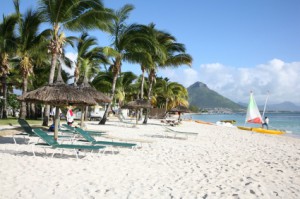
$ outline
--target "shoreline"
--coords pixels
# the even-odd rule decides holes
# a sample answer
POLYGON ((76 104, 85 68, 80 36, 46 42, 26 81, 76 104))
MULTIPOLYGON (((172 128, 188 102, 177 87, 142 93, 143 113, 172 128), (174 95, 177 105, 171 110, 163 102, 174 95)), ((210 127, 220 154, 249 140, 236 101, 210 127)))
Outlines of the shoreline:
MULTIPOLYGON (((291 112, 289 113, 268 113, 271 118, 271 125, 268 127, 271 129, 285 131, 287 135, 288 134, 299 135, 300 137, 300 127, 299 123, 300 119, 300 113, 291 112)), ((234 120, 237 122, 233 125, 236 126, 244 126, 245 124, 245 119, 243 114, 238 113, 234 113, 232 114, 186 114, 182 117, 184 118, 188 118, 189 120, 192 115, 192 120, 202 120, 208 122, 210 122, 216 124, 218 121, 223 120, 234 120)), ((255 124, 247 123, 246 126, 251 127, 258 128, 261 126, 255 124)))
POLYGON ((9 137, 0 138, 0 160, 3 162, 0 167, 0 177, 2 181, 2 190, 0 194, 0 198, 60 198, 64 197, 75 198, 225 198, 300 198, 300 192, 300 140, 285 136, 278 136, 247 132, 238 129, 213 125, 198 124, 192 121, 184 121, 179 125, 174 127, 162 124, 159 120, 149 120, 149 125, 138 125, 137 127, 119 122, 114 118, 110 118, 106 125, 99 125, 95 122, 86 122, 86 129, 106 132, 109 138, 97 137, 97 140, 104 139, 116 141, 131 142, 136 141, 140 147, 136 150, 128 149, 122 149, 116 154, 107 153, 95 156, 81 154, 77 161, 73 153, 66 151, 63 156, 57 155, 53 158, 44 154, 42 149, 37 148, 37 156, 33 158, 30 146, 21 144, 16 152, 16 145, 8 143, 9 137), (197 133, 197 136, 191 135, 185 136, 182 132, 197 133), (172 130, 167 132, 165 127, 172 130))

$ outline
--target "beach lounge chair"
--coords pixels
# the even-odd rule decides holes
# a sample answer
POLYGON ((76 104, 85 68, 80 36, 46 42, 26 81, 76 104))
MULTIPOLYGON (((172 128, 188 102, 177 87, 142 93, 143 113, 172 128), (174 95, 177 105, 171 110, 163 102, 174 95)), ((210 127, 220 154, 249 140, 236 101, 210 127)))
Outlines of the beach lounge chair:
MULTIPOLYGON (((76 130, 76 128, 81 128, 79 127, 74 127, 70 126, 67 124, 63 124, 62 126, 66 129, 68 130, 62 130, 62 132, 71 133, 73 133, 78 134, 76 130)), ((85 131, 87 132, 91 135, 96 136, 101 136, 105 134, 104 132, 92 131, 85 131)))
MULTIPOLYGON (((29 124, 26 120, 22 119, 20 119, 19 117, 18 122, 22 128, 24 132, 17 134, 13 135, 13 139, 15 144, 17 144, 15 137, 16 136, 22 136, 24 140, 25 143, 26 141, 26 136, 27 138, 32 137, 38 137, 33 131, 32 127, 29 124)), ((68 140, 72 138, 73 137, 67 136, 59 136, 59 139, 68 139, 68 140)), ((29 143, 30 142, 26 143, 29 144, 29 143)))
POLYGON ((197 138, 198 134, 198 133, 193 132, 189 132, 177 131, 167 127, 165 127, 166 132, 166 136, 165 134, 166 137, 168 132, 174 133, 174 137, 175 139, 177 135, 182 135, 186 136, 187 139, 189 135, 190 136, 195 136, 195 140, 197 138))
MULTIPOLYGON (((60 144, 55 140, 54 140, 52 136, 49 135, 41 129, 37 128, 32 131, 37 135, 46 143, 54 149, 62 149, 62 153, 64 149, 69 149, 74 150, 77 160, 78 158, 78 150, 92 150, 90 151, 98 150, 100 153, 100 150, 105 148, 105 146, 97 145, 96 146, 92 145, 84 145, 66 144, 60 144)), ((54 150, 52 157, 54 156, 56 151, 54 150)), ((35 157, 35 154, 34 150, 33 148, 33 153, 35 157)))
POLYGON ((132 119, 126 119, 124 115, 123 115, 121 111, 118 115, 117 113, 116 115, 120 122, 126 126, 127 127, 136 127, 136 122, 132 119))
POLYGON ((75 128, 76 130, 85 140, 79 140, 82 141, 89 142, 94 145, 99 145, 97 144, 103 145, 115 147, 120 147, 135 148, 137 144, 133 143, 118 142, 102 141, 98 141, 93 138, 89 133, 80 128, 75 128))

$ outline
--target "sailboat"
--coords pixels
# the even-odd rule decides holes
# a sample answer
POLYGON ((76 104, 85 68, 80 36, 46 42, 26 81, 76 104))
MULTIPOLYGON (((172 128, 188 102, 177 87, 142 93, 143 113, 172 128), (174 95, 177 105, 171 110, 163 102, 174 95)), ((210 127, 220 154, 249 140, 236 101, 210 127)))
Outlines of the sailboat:
MULTIPOLYGON (((245 124, 248 123, 260 124, 260 126, 263 122, 262 117, 260 113, 252 92, 250 92, 250 97, 246 115, 245 124)), ((249 130, 260 133, 272 134, 276 134, 277 135, 285 133, 285 132, 277 130, 272 130, 260 128, 256 128, 244 127, 238 126, 239 129, 245 130, 249 130)), ((266 106, 266 103, 265 103, 263 115, 264 115, 265 110, 266 106)), ((266 101, 267 103, 267 100, 266 101)))

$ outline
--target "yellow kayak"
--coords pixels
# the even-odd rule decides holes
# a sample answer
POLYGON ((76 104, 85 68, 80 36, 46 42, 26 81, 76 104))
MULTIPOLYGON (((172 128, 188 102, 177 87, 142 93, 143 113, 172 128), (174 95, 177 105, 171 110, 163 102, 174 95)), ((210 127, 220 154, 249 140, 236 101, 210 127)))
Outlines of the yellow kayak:
POLYGON ((252 131, 252 128, 250 127, 237 126, 238 129, 245 130, 252 131))
POLYGON ((279 134, 284 134, 285 132, 278 130, 272 130, 260 128, 252 128, 252 131, 260 133, 270 134, 281 135, 279 134))

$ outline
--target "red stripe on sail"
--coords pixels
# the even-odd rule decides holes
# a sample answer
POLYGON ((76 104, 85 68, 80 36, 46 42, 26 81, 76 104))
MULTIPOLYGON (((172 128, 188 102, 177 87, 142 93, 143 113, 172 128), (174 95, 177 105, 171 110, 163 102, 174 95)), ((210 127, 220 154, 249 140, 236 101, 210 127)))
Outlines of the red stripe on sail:
POLYGON ((252 123, 260 123, 261 125, 262 121, 260 117, 259 117, 252 119, 247 121, 247 122, 252 123))

